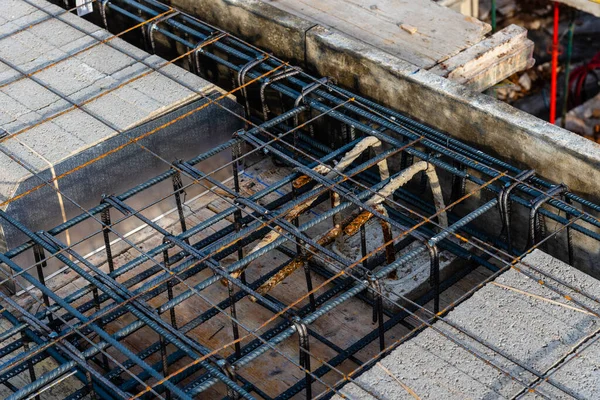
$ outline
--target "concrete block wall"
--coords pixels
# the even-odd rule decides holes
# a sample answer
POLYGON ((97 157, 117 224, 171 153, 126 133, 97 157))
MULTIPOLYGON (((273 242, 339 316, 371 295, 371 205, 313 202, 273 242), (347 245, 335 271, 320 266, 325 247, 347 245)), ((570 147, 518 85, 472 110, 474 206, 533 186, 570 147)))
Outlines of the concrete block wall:
MULTIPOLYGON (((233 133, 244 127, 243 120, 234 116, 244 113, 233 97, 201 78, 123 41, 97 26, 42 0, 8 0, 0 4, 0 100, 0 127, 10 135, 0 141, 0 208, 32 230, 48 230, 98 204, 102 194, 119 194, 169 169, 171 162, 177 159, 187 160, 230 139, 233 133), (206 104, 218 100, 220 106, 206 104), (151 131, 151 136, 139 139, 151 131)), ((0 251, 6 251, 23 243, 27 238, 3 219, 0 223, 0 251)), ((166 182, 133 198, 128 202, 134 207, 145 206, 173 191, 172 183, 166 182)), ((100 228, 99 222, 89 221, 58 237, 66 243, 78 241, 100 228)), ((225 152, 200 164, 199 168, 208 172, 230 161, 230 154, 225 152)), ((174 207, 174 200, 170 198, 143 212, 147 217, 152 218, 174 207)), ((75 248, 83 255, 103 245, 100 235, 75 248)), ((137 220, 119 225, 116 229, 124 233, 140 225, 137 220)), ((203 185, 195 185, 186 192, 191 197, 206 190, 203 185)), ((19 262, 29 266, 33 261, 29 251, 19 262)), ((214 177, 224 180, 230 176, 230 170, 225 169, 214 177)), ((51 265, 44 271, 47 276, 60 265, 51 265)))

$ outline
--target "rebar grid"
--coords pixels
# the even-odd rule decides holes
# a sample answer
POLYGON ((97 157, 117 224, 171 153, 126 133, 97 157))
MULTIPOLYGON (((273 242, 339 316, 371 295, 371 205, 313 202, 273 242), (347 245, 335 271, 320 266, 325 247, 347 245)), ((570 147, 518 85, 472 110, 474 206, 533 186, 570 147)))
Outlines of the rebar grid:
MULTIPOLYGON (((14 391, 13 399, 39 394, 46 383, 56 381, 73 371, 85 385, 68 398, 95 394, 104 398, 119 398, 123 392, 143 396, 192 398, 219 381, 226 383, 228 397, 269 398, 259 383, 244 378, 244 367, 268 350, 274 350, 306 376, 277 398, 288 398, 303 389, 310 398, 312 383, 318 380, 330 393, 337 388, 321 379, 330 370, 351 381, 353 374, 343 374, 336 366, 379 337, 381 352, 361 365, 369 365, 386 353, 385 332, 418 309, 430 313, 419 329, 441 319, 448 308, 439 313, 439 293, 460 276, 439 283, 439 248, 493 269, 514 267, 525 254, 561 232, 573 230, 597 239, 597 233, 576 222, 600 226, 596 218, 569 205, 567 199, 598 212, 600 207, 471 148, 436 131, 343 90, 327 81, 315 79, 232 37, 157 2, 124 0, 100 4, 132 19, 141 27, 154 20, 151 29, 191 49, 168 63, 193 55, 229 68, 236 83, 229 93, 241 94, 246 107, 248 128, 220 147, 188 161, 168 162, 133 139, 127 145, 134 143, 166 163, 170 170, 120 196, 107 195, 100 205, 49 231, 32 233, 2 212, 0 217, 17 227, 32 240, 0 257, 7 266, 42 291, 43 298, 27 290, 43 308, 32 318, 7 298, 3 314, 15 327, 1 336, 7 338, 24 332, 36 345, 21 352, 0 365, 0 381, 8 385, 9 374, 25 371, 47 356, 57 359, 63 366, 34 380, 29 386, 14 391), (308 327, 318 318, 326 318, 336 307, 368 290, 379 322, 378 328, 346 349, 341 349, 308 327), (376 283, 425 250, 431 252, 431 292, 409 307, 398 305, 403 311, 384 320, 381 299, 385 297, 376 283), (449 205, 437 209, 410 190, 400 187, 377 208, 368 203, 414 162, 414 156, 426 162, 428 168, 449 173, 457 183, 449 205), (402 232, 354 262, 330 250, 328 241, 341 237, 343 228, 353 223, 360 230, 365 223, 356 219, 361 211, 402 232), (174 235, 127 205, 126 199, 170 177, 174 182, 173 195, 180 219, 181 234, 174 235), (244 196, 239 187, 238 163, 255 151, 262 151, 294 168, 295 172, 252 196, 244 196), (306 274, 308 292, 295 300, 283 304, 262 285, 289 266, 309 265, 313 272, 319 268, 306 257, 333 264, 323 283, 313 287, 310 273, 306 274), (106 241, 108 272, 94 265, 54 238, 57 234, 88 219, 95 220, 106 241), (178 197, 183 192, 182 176, 227 201, 230 208, 201 223, 190 227, 178 197), (90 283, 85 287, 61 299, 26 271, 41 265, 55 257, 90 283), (110 209, 126 218, 138 218, 164 238, 163 245, 144 251, 114 229, 110 209), (194 167, 198 162, 226 149, 233 149, 234 188, 223 184, 194 167), (189 332, 218 315, 230 319, 233 339, 211 350, 189 332), (510 202, 533 209, 528 247, 520 252, 511 241, 510 202), (277 251, 290 259, 250 284, 242 273, 255 259, 277 251), (342 160, 367 138, 375 138, 386 146, 380 154, 368 154, 343 171, 331 164, 342 160), (505 224, 502 235, 494 239, 474 228, 472 223, 498 205, 505 224), (257 328, 248 326, 247 316, 236 315, 236 304, 251 296, 263 308, 273 314, 257 328), (120 238, 141 255, 119 267, 111 259, 109 233, 120 238), (193 296, 210 307, 184 326, 178 326, 177 306, 193 296), (343 126, 348 135, 327 146, 312 137, 322 120, 343 126), (499 196, 460 218, 451 209, 485 190, 499 196), (151 328, 159 340, 136 355, 127 346, 143 328, 151 328), (268 107, 264 93, 266 89, 278 91, 293 107, 268 121, 276 106, 268 107), (407 236, 423 245, 393 261, 388 250, 407 236), (310 335, 339 354, 329 361, 309 349, 310 335), (23 269, 10 260, 30 248, 38 255, 34 266, 23 269), (299 355, 284 354, 277 346, 295 333, 299 335, 299 355), (331 197, 335 202, 324 213, 301 224, 298 219, 331 197), (401 155, 401 168, 385 176, 373 167, 401 155), (193 238, 231 215, 235 219, 224 228, 192 244, 193 238), (541 238, 539 215, 543 215, 561 224, 557 230, 541 238), (330 219, 343 223, 330 229, 332 235, 312 238, 305 231, 316 226, 331 226, 330 219), (223 279, 227 282, 221 303, 202 293, 223 279), (257 201, 291 184, 290 191, 265 205, 257 201), (158 22, 197 39, 202 47, 158 26, 158 22), (206 270, 213 274, 193 287, 186 281, 206 270), (135 319, 128 326, 112 332, 115 321, 126 316, 135 319), (246 90, 261 85, 261 108, 246 90), (167 292, 167 300, 152 308, 148 302, 167 292), (299 116, 310 111, 321 113, 299 124, 299 116), (142 272, 120 283, 117 279, 139 268, 142 272), (339 221, 342 211, 354 211, 350 221, 339 221), (451 240, 452 236, 473 246, 469 251, 451 240), (224 266, 223 259, 236 253, 236 261, 224 266), (421 306, 433 297, 433 312, 421 306), (246 143, 254 149, 242 154, 240 143, 246 143), (441 225, 441 216, 447 212, 450 226, 441 225), (152 365, 144 361, 154 354, 161 355, 152 365), (464 184, 467 180, 476 186, 467 193, 464 184), (261 118, 253 116, 255 108, 262 111, 261 118), (140 10, 147 19, 127 10, 140 10), (170 322, 158 317, 168 312, 170 322), (311 359, 322 365, 311 369, 311 359), (142 372, 132 373, 134 365, 142 368, 142 372), (552 208, 539 208, 546 201, 552 208), (103 341, 94 343, 96 333, 103 341), (294 243, 295 251, 285 245, 294 243)), ((544 398, 549 396, 497 365, 500 371, 544 398)), ((558 293, 562 293, 566 283, 550 276, 558 293)), ((7 355, 20 348, 11 343, 0 351, 7 355)), ((505 358, 498 349, 478 338, 478 342, 505 358)), ((541 371, 533 371, 541 380, 549 378, 541 371)), ((476 357, 486 357, 473 349, 467 349, 476 357)), ((38 187, 51 186, 48 180, 38 187)), ((206 104, 219 106, 218 100, 206 104)))

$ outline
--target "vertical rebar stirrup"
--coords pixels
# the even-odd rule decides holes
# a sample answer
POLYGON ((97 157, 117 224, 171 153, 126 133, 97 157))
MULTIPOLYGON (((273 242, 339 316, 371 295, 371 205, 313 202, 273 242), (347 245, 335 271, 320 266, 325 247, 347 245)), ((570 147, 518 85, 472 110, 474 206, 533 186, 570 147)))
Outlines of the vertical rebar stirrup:
POLYGON ((535 175, 535 170, 526 170, 515 176, 515 180, 512 184, 508 184, 502 188, 498 196, 498 206, 502 222, 502 226, 500 234, 501 238, 505 233, 508 249, 508 253, 511 254, 512 252, 511 223, 511 206, 510 197, 511 193, 518 185, 527 181, 535 175))
POLYGON ((246 116, 248 119, 250 116, 250 107, 247 90, 245 86, 245 78, 247 74, 251 69, 265 61, 269 57, 265 54, 262 56, 250 61, 240 69, 237 78, 237 88, 241 88, 241 93, 244 101, 246 116))
POLYGON ((382 289, 379 281, 373 273, 369 271, 367 274, 368 283, 373 293, 373 314, 372 319, 373 323, 378 323, 379 343, 380 351, 383 351, 385 348, 385 329, 383 317, 384 313, 383 307, 383 302, 382 289))
POLYGON ((439 255, 439 251, 437 245, 431 241, 423 242, 427 248, 429 252, 430 258, 430 277, 429 284, 433 287, 434 295, 434 305, 433 309, 435 314, 439 313, 440 305, 440 272, 439 255))
POLYGON ((529 217, 529 231, 528 248, 530 248, 538 243, 540 239, 542 228, 541 224, 544 224, 540 220, 538 215, 540 207, 550 200, 552 196, 558 195, 568 190, 567 186, 563 184, 555 186, 531 201, 531 207, 529 217))
POLYGON ((312 399, 312 384, 310 355, 309 334, 307 325, 297 316, 292 317, 292 323, 298 335, 299 341, 299 364, 305 371, 305 379, 306 399, 312 399))
MULTIPOLYGON (((181 197, 182 192, 185 198, 186 193, 184 189, 181 177, 181 173, 176 169, 172 179, 174 195, 180 223, 182 233, 187 231, 186 222, 183 209, 183 203, 181 197)), ((184 239, 189 245, 189 238, 184 239)))
POLYGON ((180 14, 180 12, 174 9, 172 12, 159 18, 155 20, 147 26, 147 35, 151 45, 152 53, 155 54, 156 52, 154 36, 154 32, 157 28, 159 23, 167 21, 167 20, 176 16, 180 14))

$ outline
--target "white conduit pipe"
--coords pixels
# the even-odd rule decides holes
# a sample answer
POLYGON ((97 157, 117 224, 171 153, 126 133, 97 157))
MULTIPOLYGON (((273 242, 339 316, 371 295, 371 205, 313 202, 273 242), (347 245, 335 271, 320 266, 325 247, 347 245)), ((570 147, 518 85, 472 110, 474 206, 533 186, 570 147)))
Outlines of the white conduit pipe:
MULTIPOLYGON (((352 164, 362 153, 370 148, 372 148, 378 156, 382 151, 382 143, 377 137, 370 136, 363 139, 344 155, 334 168, 321 164, 313 168, 313 171, 325 176, 328 179, 332 179, 339 175, 335 172, 342 172, 352 164)), ((270 232, 257 244, 252 249, 248 254, 252 254, 276 240, 281 235, 282 231, 281 227, 277 227, 270 232)), ((286 217, 286 220, 291 221, 308 209, 317 200, 317 196, 315 198, 304 203, 291 210, 286 217)), ((389 171, 387 161, 386 158, 377 164, 381 180, 389 179, 389 171)), ((339 205, 340 199, 338 193, 333 192, 332 203, 332 207, 339 205)), ((337 229, 341 232, 339 225, 341 221, 339 215, 335 215, 333 219, 337 229)), ((239 277, 248 266, 231 274, 234 278, 239 277)), ((318 184, 317 188, 323 186, 318 184)))
POLYGON ((427 175, 432 192, 435 206, 438 217, 439 225, 444 229, 448 227, 448 220, 446 211, 443 211, 445 207, 442 191, 437 174, 434 167, 425 161, 419 161, 404 170, 397 176, 393 179, 370 199, 365 202, 366 205, 373 207, 382 203, 398 189, 403 186, 415 176, 419 172, 424 171, 427 175))

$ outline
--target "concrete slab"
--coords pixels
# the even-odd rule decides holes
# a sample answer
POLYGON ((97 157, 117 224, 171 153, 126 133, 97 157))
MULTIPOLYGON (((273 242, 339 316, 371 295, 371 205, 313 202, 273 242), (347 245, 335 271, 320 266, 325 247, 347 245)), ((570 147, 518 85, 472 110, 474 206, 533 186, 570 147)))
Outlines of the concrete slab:
MULTIPOLYGON (((10 24, 7 37, 0 34, 0 128, 8 133, 0 142, 0 209, 5 210, 32 230, 48 229, 82 212, 79 206, 89 208, 99 203, 102 194, 120 193, 169 168, 168 162, 178 159, 189 159, 230 138, 233 132, 243 127, 243 122, 227 111, 242 115, 243 111, 232 98, 210 83, 173 65, 166 66, 163 72, 154 71, 167 64, 166 60, 147 54, 92 24, 69 13, 54 18, 55 7, 42 0, 0 0, 0 23, 10 24), (44 180, 64 192, 64 197, 45 184, 44 180), (220 97, 221 106, 205 106, 220 97), (149 132, 153 134, 141 140, 131 141, 149 132)), ((27 239, 18 231, 2 222, 0 226, 0 249, 12 248, 27 239)), ((211 170, 228 160, 228 155, 223 153, 221 160, 213 160, 201 167, 211 170)), ((162 204, 148 210, 148 216, 158 215, 171 204, 162 204)), ((225 179, 230 171, 225 170, 217 178, 225 179)), ((88 234, 98 228, 90 223, 88 234)), ((137 201, 150 202, 152 196, 137 201)), ((190 192, 206 190, 199 187, 190 192)))
MULTIPOLYGON (((513 398, 527 386, 537 382, 536 374, 553 373, 548 380, 529 394, 530 398, 543 395, 559 399, 577 398, 594 399, 600 386, 600 373, 597 368, 600 345, 590 340, 600 334, 600 319, 585 309, 598 310, 597 302, 533 271, 533 280, 515 269, 511 269, 478 291, 471 297, 445 316, 446 320, 461 328, 461 332, 440 320, 433 327, 447 335, 451 335, 453 341, 432 328, 427 328, 412 339, 402 344, 376 365, 357 378, 357 382, 344 386, 341 392, 353 399, 383 398, 413 399, 408 388, 421 398, 440 398, 449 399, 482 398, 490 399, 513 398), (474 355, 464 345, 517 378, 510 377, 474 355), (548 287, 559 287, 571 300, 560 296, 548 287), (521 365, 517 365, 482 343, 492 346, 521 365), (477 342, 465 333, 478 337, 477 342), (591 343, 584 351, 583 343, 591 343)), ((526 265, 530 265, 567 283, 575 289, 597 299, 600 295, 598 281, 540 251, 536 250, 525 258, 519 268, 532 272, 526 265)))

